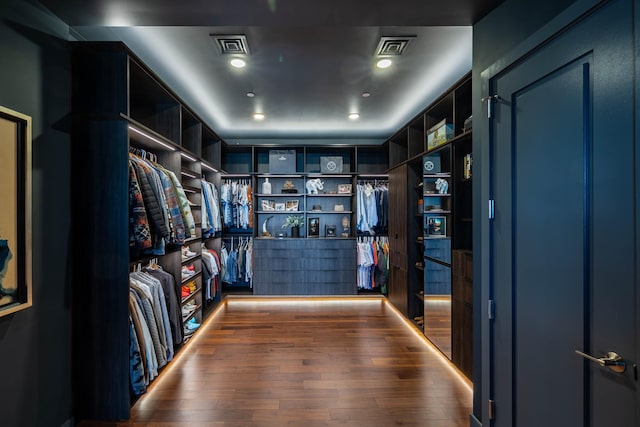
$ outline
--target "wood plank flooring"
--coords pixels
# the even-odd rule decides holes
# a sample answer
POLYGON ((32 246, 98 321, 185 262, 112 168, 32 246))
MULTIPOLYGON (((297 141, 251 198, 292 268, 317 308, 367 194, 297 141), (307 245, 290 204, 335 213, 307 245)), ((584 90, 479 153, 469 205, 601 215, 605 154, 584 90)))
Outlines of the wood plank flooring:
MULTIPOLYGON (((132 409, 130 421, 110 424, 118 427, 201 426, 248 427, 319 426, 383 427, 396 426, 468 427, 472 396, 469 384, 457 376, 440 354, 433 348, 381 298, 260 300, 239 298, 228 300, 202 328, 132 409)), ((110 425, 82 422, 81 426, 110 425)))

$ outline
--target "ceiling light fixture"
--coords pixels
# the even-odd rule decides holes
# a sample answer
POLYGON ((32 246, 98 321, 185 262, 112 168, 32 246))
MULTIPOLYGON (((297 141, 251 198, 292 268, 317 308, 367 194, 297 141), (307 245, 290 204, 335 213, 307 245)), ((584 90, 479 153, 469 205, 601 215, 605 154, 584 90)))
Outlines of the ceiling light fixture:
POLYGON ((393 63, 391 59, 385 58, 384 59, 380 59, 376 64, 377 68, 384 69, 390 67, 392 64, 393 63))
POLYGON ((348 116, 349 119, 351 120, 355 120, 359 119, 360 115, 359 113, 350 113, 348 116))
POLYGON ((372 95, 368 92, 363 92, 362 95, 363 98, 367 98, 371 96, 372 95))
POLYGON ((261 121, 265 119, 265 115, 261 113, 254 113, 253 118, 255 119, 253 120, 261 121))
POLYGON ((256 94, 255 93, 250 91, 251 92, 247 92, 246 95, 247 97, 252 98, 256 96, 256 94))
POLYGON ((246 65, 246 61, 242 60, 244 59, 237 58, 233 58, 235 59, 230 60, 230 65, 234 67, 235 68, 244 68, 246 65))

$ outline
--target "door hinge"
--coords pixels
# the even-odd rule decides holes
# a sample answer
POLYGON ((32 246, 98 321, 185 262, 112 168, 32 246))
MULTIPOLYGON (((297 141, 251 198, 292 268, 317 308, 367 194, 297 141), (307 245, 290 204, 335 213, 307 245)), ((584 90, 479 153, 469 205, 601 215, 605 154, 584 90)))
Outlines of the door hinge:
POLYGON ((489 400, 488 403, 488 416, 489 420, 494 420, 495 418, 495 401, 493 400, 489 400))
POLYGON ((488 304, 487 308, 488 312, 488 319, 493 320, 495 317, 495 301, 493 300, 488 300, 488 304))
POLYGON ((491 119, 492 117, 493 101, 499 99, 499 95, 492 95, 490 96, 482 97, 480 102, 487 102, 487 119, 491 119))
POLYGON ((489 199, 488 204, 488 218, 491 220, 495 219, 495 202, 493 199, 489 199))

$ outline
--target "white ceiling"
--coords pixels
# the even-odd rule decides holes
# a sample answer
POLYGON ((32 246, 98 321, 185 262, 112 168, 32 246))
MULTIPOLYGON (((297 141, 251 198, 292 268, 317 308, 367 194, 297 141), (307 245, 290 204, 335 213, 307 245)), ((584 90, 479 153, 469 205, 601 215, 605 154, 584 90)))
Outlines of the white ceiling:
POLYGON ((326 0, 322 2, 302 0, 246 0, 226 1, 184 0, 180 2, 165 0, 90 1, 74 0, 40 0, 43 4, 70 26, 75 37, 87 40, 121 40, 219 135, 229 143, 333 143, 362 144, 383 142, 471 69, 472 41, 471 24, 502 0, 396 1, 326 0), (246 35, 250 51, 246 68, 239 70, 228 66, 229 56, 221 54, 212 41, 210 34, 246 35), (383 70, 375 68, 375 50, 381 36, 414 36, 403 55, 395 58, 393 67, 383 70), (251 117, 254 112, 263 112, 267 119, 258 123, 251 117), (347 118, 349 112, 360 112, 360 119, 354 121, 347 118), (253 98, 245 96, 250 91, 257 95, 253 98), (367 98, 360 96, 366 91, 372 95, 367 98))

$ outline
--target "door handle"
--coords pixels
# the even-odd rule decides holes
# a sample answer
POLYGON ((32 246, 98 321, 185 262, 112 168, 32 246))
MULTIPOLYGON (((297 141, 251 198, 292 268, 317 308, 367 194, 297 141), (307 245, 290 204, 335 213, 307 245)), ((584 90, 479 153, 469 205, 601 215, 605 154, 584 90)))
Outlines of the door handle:
POLYGON ((623 357, 614 352, 609 352, 604 356, 600 358, 595 357, 575 349, 575 353, 603 367, 607 367, 614 372, 619 373, 624 373, 626 370, 626 362, 623 357))

